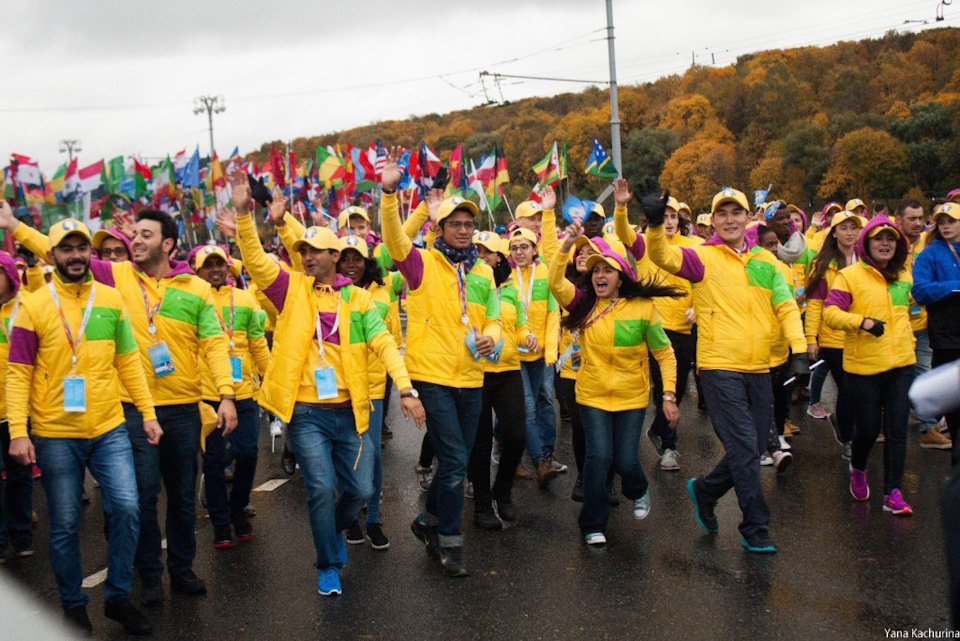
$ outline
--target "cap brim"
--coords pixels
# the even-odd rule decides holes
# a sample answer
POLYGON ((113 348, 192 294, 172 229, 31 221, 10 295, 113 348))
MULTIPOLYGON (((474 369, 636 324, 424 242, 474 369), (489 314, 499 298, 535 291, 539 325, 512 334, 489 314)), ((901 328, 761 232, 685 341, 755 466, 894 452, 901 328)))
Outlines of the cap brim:
POLYGON ((601 254, 594 254, 587 258, 586 263, 586 269, 589 271, 593 269, 596 265, 598 263, 602 261, 618 271, 623 272, 623 267, 616 260, 608 256, 605 256, 601 254))
POLYGON ((735 203, 740 207, 748 211, 751 209, 748 204, 742 201, 736 197, 731 196, 722 198, 712 206, 715 213, 719 208, 725 204, 730 203, 735 203))

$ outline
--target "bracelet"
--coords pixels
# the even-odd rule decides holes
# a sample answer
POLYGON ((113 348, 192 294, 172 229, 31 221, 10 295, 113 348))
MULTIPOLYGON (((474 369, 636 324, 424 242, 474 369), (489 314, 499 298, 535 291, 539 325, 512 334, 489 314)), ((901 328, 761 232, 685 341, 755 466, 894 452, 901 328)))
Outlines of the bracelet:
POLYGON ((663 400, 669 401, 674 403, 675 405, 677 401, 677 397, 675 395, 666 393, 664 394, 663 395, 663 400))
POLYGON ((221 395, 221 401, 226 400, 234 401, 236 400, 236 396, 234 395, 221 395))
POLYGON ((383 194, 394 194, 396 193, 396 189, 392 190, 389 190, 385 188, 381 188, 383 189, 381 190, 383 194))

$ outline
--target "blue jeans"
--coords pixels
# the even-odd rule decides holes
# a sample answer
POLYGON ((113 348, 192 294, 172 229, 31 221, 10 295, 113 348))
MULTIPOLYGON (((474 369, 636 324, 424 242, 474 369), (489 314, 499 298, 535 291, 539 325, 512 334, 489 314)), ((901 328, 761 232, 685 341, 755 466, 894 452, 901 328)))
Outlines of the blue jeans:
POLYGON ((715 503, 732 488, 735 490, 743 519, 738 529, 745 538, 768 530, 770 515, 760 482, 760 454, 766 449, 773 411, 771 377, 769 373, 753 374, 722 370, 701 370, 701 377, 712 425, 725 450, 725 456, 708 475, 697 479, 697 484, 710 502, 715 503))
POLYGON ((548 372, 544 359, 531 362, 521 362, 521 371, 525 400, 527 450, 534 464, 553 453, 556 440, 556 417, 554 405, 554 391, 553 368, 548 372))
POLYGON ((62 606, 66 609, 87 604, 89 597, 81 591, 83 575, 80 553, 80 528, 84 474, 87 467, 101 487, 102 504, 108 523, 108 572, 103 591, 107 600, 130 598, 133 562, 139 533, 139 515, 133 455, 125 427, 121 426, 93 439, 76 439, 33 437, 38 464, 43 471, 41 481, 47 498, 50 523, 49 557, 58 587, 62 606))
POLYGON ((157 512, 157 501, 162 480, 167 493, 167 510, 165 523, 167 538, 167 567, 172 577, 191 569, 196 550, 195 524, 196 516, 196 481, 199 467, 198 458, 201 423, 198 404, 156 406, 156 414, 164 433, 158 446, 149 445, 144 431, 142 417, 133 405, 124 403, 124 411, 136 469, 136 483, 140 498, 140 535, 134 564, 142 578, 157 578, 163 573, 161 538, 157 512))
POLYGON ((579 518, 579 525, 582 535, 605 531, 610 510, 609 494, 606 485, 611 463, 621 478, 622 492, 625 497, 632 500, 642 497, 648 490, 648 482, 639 461, 639 449, 645 408, 621 411, 608 411, 580 405, 580 413, 585 433, 586 451, 583 474, 583 486, 584 496, 583 505, 579 518))
POLYGON ((482 388, 469 389, 455 388, 417 381, 413 382, 425 409, 428 434, 433 451, 438 461, 437 467, 426 501, 425 524, 437 527, 441 547, 462 547, 461 517, 464 501, 464 482, 468 469, 469 456, 475 440, 482 404, 482 388))
MULTIPOLYGON (((367 503, 366 526, 381 524, 380 510, 383 481, 382 454, 382 446, 381 439, 385 415, 384 404, 386 399, 371 399, 372 409, 370 415, 370 423, 368 433, 370 440, 370 445, 373 451, 373 492, 367 503)), ((390 382, 388 377, 388 386, 390 382)))
MULTIPOLYGON (((914 377, 918 377, 925 372, 930 370, 932 361, 933 352, 930 346, 929 337, 927 330, 921 330, 913 333, 916 340, 915 349, 915 353, 917 361, 913 367, 914 377)), ((918 422, 918 429, 920 433, 924 433, 939 422, 937 418, 932 418, 915 416, 918 422)))
POLYGON ((309 515, 316 553, 316 568, 343 567, 338 553, 341 531, 349 527, 360 509, 372 494, 373 478, 373 450, 370 432, 359 435, 352 409, 324 409, 318 404, 296 403, 288 428, 288 438, 304 478, 307 489, 309 515))
MULTIPOLYGON (((213 527, 229 527, 231 513, 242 512, 249 502, 255 475, 258 455, 259 413, 257 403, 250 398, 235 401, 238 420, 237 428, 224 439, 222 429, 216 429, 207 436, 203 458, 204 483, 208 510, 213 527), (228 442, 235 465, 235 469, 231 491, 228 496, 225 474, 228 442)), ((208 402, 214 409, 218 409, 219 403, 208 402)))
POLYGON ((7 477, 4 486, 0 491, 4 495, 0 499, 0 522, 5 522, 5 536, 0 535, 1 551, 6 548, 8 543, 13 545, 15 549, 28 549, 32 547, 33 537, 32 513, 33 509, 33 491, 32 464, 22 465, 9 456, 10 439, 7 421, 3 420, 0 426, 0 447, 2 447, 2 466, 6 471, 7 477))

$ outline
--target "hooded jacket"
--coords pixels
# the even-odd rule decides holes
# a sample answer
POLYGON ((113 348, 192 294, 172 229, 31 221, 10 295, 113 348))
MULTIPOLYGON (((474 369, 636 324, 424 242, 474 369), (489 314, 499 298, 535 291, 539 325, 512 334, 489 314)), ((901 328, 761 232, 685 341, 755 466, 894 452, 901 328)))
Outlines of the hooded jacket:
MULTIPOLYGON (((138 349, 122 298, 116 289, 96 283, 89 321, 76 346, 77 361, 75 374, 72 369, 72 349, 49 287, 42 288, 24 297, 13 327, 6 385, 10 438, 27 437, 27 416, 31 421, 30 435, 51 438, 91 439, 113 430, 125 421, 120 399, 121 382, 145 420, 152 420, 156 417, 146 377, 138 359, 138 349), (84 377, 86 412, 64 412, 64 377, 74 374, 84 377)), ((64 283, 56 273, 51 282, 56 291, 64 318, 75 336, 88 303, 94 278, 90 275, 81 283, 64 283)))
POLYGON ((913 281, 912 294, 917 303, 926 306, 927 318, 927 327, 931 348, 936 349, 960 349, 960 268, 960 262, 954 254, 960 255, 960 243, 953 243, 953 251, 945 240, 938 239, 934 241, 917 256, 913 265, 913 281))
POLYGON ((5 300, 0 302, 0 342, 0 419, 6 419, 6 382, 8 358, 15 311, 19 313, 21 290, 20 276, 14 260, 7 252, 0 252, 0 267, 12 285, 12 294, 5 300))
POLYGON ((781 327, 794 353, 804 352, 806 348, 799 312, 794 296, 777 267, 777 258, 759 246, 739 253, 722 241, 717 234, 703 244, 695 247, 676 247, 668 244, 663 226, 647 229, 647 250, 652 261, 663 269, 693 283, 693 299, 698 328, 697 363, 699 369, 762 373, 770 371, 771 346, 781 327), (773 322, 774 315, 780 324, 773 322))
MULTIPOLYGON (((155 405, 162 406, 198 403, 203 397, 199 360, 201 356, 209 364, 219 395, 232 395, 234 391, 228 357, 228 344, 217 319, 210 285, 195 275, 186 263, 170 260, 171 271, 159 280, 148 275, 132 262, 113 263, 92 258, 89 271, 97 281, 117 289, 123 298, 140 352, 141 361, 155 405), (167 344, 176 371, 160 377, 155 376, 148 352, 155 342, 149 331, 148 313, 159 301, 160 307, 154 318, 157 340, 167 344)), ((24 225, 19 225, 14 233, 15 238, 37 255, 46 255, 49 250, 49 241, 46 236, 24 225)), ((132 398, 125 391, 122 396, 123 402, 131 402, 132 398)))
POLYGON ((908 270, 903 269, 894 283, 888 284, 866 250, 868 234, 877 227, 889 227, 898 231, 897 254, 907 255, 907 244, 902 232, 887 217, 877 216, 868 222, 861 233, 857 244, 858 262, 839 271, 825 302, 824 319, 828 326, 845 332, 843 351, 843 367, 846 372, 859 375, 872 375, 915 364, 915 340, 909 317, 909 299, 912 281, 908 270), (884 335, 877 337, 859 327, 868 316, 885 322, 884 335))
POLYGON ((466 276, 467 323, 463 324, 457 269, 438 249, 424 250, 415 248, 400 223, 396 194, 385 193, 381 202, 384 245, 407 282, 408 292, 406 305, 408 314, 406 361, 412 380, 457 388, 480 388, 483 384, 483 364, 473 358, 464 340, 473 327, 497 343, 501 337, 500 312, 493 272, 483 261, 477 259, 466 276))
MULTIPOLYGON (((539 344, 539 352, 519 352, 520 362, 533 362, 543 359, 547 365, 553 365, 558 359, 559 321, 560 317, 558 303, 548 287, 547 265, 538 261, 531 266, 514 268, 511 284, 520 297, 520 287, 529 300, 526 309, 526 324, 529 331, 537 337, 539 344), (531 270, 533 270, 532 290, 530 287, 531 270)), ((524 301, 520 299, 521 307, 524 301)))
MULTIPOLYGON (((233 341, 229 356, 241 358, 242 382, 233 381, 237 400, 253 398, 258 381, 269 367, 270 353, 265 337, 265 331, 260 308, 251 292, 228 285, 215 289, 211 289, 221 329, 225 332, 228 342, 233 341), (231 324, 231 297, 233 307, 231 324)), ((203 384, 203 400, 218 402, 220 397, 210 368, 205 359, 201 359, 201 372, 203 384)))

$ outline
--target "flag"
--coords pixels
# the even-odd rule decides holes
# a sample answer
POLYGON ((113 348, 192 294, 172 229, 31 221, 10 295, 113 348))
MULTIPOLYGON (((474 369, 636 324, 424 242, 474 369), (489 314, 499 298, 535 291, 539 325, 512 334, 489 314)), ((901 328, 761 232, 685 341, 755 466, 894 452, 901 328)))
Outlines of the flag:
POLYGON ((499 185, 500 184, 510 183, 510 179, 505 158, 502 149, 495 145, 495 173, 494 182, 499 185))
POLYGON ((559 172, 559 160, 556 142, 554 142, 552 147, 545 157, 535 164, 532 168, 540 180, 540 185, 553 185, 557 183, 561 180, 559 172))
POLYGON ((184 169, 189 159, 184 150, 182 150, 174 155, 173 166, 176 182, 182 182, 184 169))
POLYGON ((589 175, 593 175, 602 177, 617 178, 619 174, 610 157, 596 138, 594 138, 594 144, 590 155, 588 158, 585 173, 589 175))
POLYGON ((78 174, 77 165, 78 161, 77 158, 73 158, 67 167, 65 174, 63 186, 61 193, 61 199, 66 202, 72 202, 81 192, 81 184, 78 174))
POLYGON ((29 157, 18 154, 11 154, 11 166, 16 165, 17 169, 15 182, 21 185, 41 185, 42 179, 41 172, 39 168, 38 162, 29 157))
POLYGON ((403 173, 398 186, 398 189, 402 190, 409 189, 413 180, 411 176, 410 167, 413 156, 411 150, 405 150, 397 162, 398 169, 403 173))
POLYGON ((479 178, 477 169, 474 162, 471 159, 471 170, 468 176, 468 182, 469 186, 479 197, 481 211, 487 211, 488 207, 484 191, 484 187, 482 182, 479 178))
POLYGON ((198 147, 183 168, 183 175, 182 184, 184 188, 200 187, 200 160, 198 147))
POLYGON ((275 145, 272 145, 270 153, 269 162, 270 169, 274 182, 279 189, 284 189, 286 185, 284 165, 283 159, 281 153, 276 149, 275 145))
POLYGON ((239 156, 238 147, 235 148, 228 158, 227 163, 226 172, 228 175, 233 173, 237 169, 241 167, 243 159, 239 156))
POLYGON ((530 194, 528 195, 527 200, 537 202, 541 202, 540 189, 540 182, 538 181, 532 188, 530 194))
POLYGON ((296 167, 295 152, 293 146, 288 144, 288 164, 287 169, 290 182, 295 182, 296 172, 296 167))
POLYGON ((46 182, 46 191, 52 194, 58 194, 63 191, 67 168, 67 163, 63 163, 57 170, 52 178, 46 182))
POLYGON ((119 193, 121 184, 125 176, 124 160, 123 156, 119 156, 110 160, 107 166, 107 189, 109 193, 114 194, 119 193))
POLYGON ((83 194, 93 194, 97 197, 101 196, 104 183, 104 176, 105 166, 102 160, 78 170, 78 177, 81 190, 83 194))
POLYGON ((360 193, 370 191, 376 188, 377 184, 375 180, 375 172, 369 158, 369 151, 357 148, 351 148, 352 162, 355 174, 355 192, 360 193))
POLYGON ((564 142, 557 166, 558 166, 558 174, 560 180, 565 180, 568 178, 567 169, 567 144, 568 143, 564 142))
POLYGON ((441 162, 434 152, 428 148, 424 140, 421 140, 419 154, 419 164, 424 176, 431 178, 436 175, 437 170, 441 167, 441 162))
POLYGON ((493 181, 496 176, 495 167, 496 169, 496 149, 494 154, 481 157, 479 166, 471 165, 474 170, 477 179, 485 185, 486 185, 493 181))
POLYGON ((380 139, 377 139, 375 148, 376 160, 374 165, 376 178, 378 182, 382 179, 382 173, 386 163, 386 150, 382 145, 380 139))
POLYGON ((317 146, 316 154, 318 173, 318 179, 326 184, 338 179, 341 180, 346 177, 346 171, 336 154, 324 149, 322 145, 317 146))

